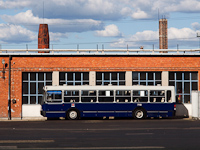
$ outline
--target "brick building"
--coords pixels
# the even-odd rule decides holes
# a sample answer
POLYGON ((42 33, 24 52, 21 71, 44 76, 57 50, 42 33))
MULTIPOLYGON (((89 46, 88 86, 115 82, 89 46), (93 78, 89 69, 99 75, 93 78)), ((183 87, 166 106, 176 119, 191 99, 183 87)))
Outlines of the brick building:
POLYGON ((174 85, 176 89, 177 103, 183 103, 185 108, 189 111, 189 116, 191 111, 191 90, 199 90, 200 53, 177 53, 172 52, 164 53, 159 53, 160 49, 157 52, 153 51, 146 53, 141 52, 137 53, 136 50, 130 50, 123 54, 119 52, 114 54, 105 51, 93 51, 91 52, 87 51, 82 52, 74 50, 78 53, 56 53, 52 51, 49 53, 10 53, 1 52, 0 57, 0 61, 5 60, 5 69, 2 68, 0 82, 0 97, 1 101, 0 106, 0 117, 8 117, 8 99, 9 65, 9 56, 12 56, 11 65, 11 98, 12 102, 11 107, 12 117, 24 117, 39 116, 40 104, 42 96, 42 89, 44 85, 100 85, 105 86, 109 84, 122 86, 120 85, 152 85, 156 86, 161 85, 174 85))

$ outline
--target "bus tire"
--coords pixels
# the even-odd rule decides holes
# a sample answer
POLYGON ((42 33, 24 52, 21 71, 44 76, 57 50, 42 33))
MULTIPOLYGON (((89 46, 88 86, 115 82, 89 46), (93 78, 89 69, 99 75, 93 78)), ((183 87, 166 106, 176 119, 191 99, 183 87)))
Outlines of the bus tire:
POLYGON ((133 112, 133 118, 138 119, 145 119, 146 117, 146 113, 145 109, 141 108, 136 108, 133 112))
POLYGON ((77 109, 71 109, 67 111, 66 115, 67 119, 71 120, 75 120, 79 119, 79 115, 80 117, 79 112, 77 109))

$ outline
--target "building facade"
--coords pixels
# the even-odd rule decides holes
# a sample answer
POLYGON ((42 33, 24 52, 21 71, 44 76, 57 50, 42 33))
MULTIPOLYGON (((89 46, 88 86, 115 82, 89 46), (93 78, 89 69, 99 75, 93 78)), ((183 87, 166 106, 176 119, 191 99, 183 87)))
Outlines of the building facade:
MULTIPOLYGON (((40 104, 43 93, 43 86, 48 85, 62 85, 67 86, 90 85, 96 85, 107 86, 111 84, 114 86, 131 86, 142 85, 146 86, 150 85, 157 86, 165 86, 170 85, 175 86, 176 98, 177 103, 183 106, 187 113, 182 115, 191 115, 191 94, 192 90, 200 90, 199 84, 200 78, 199 74, 200 70, 200 53, 159 53, 160 49, 157 53, 150 52, 146 53, 133 53, 129 52, 123 53, 106 53, 97 51, 92 53, 88 52, 79 53, 77 50, 76 53, 66 53, 62 52, 58 53, 53 52, 47 53, 11 53, 2 52, 0 55, 0 61, 4 60, 6 64, 2 65, 0 84, 0 97, 1 101, 0 106, 0 118, 8 118, 8 105, 9 83, 9 57, 10 55, 11 67, 10 71, 11 79, 10 95, 11 97, 11 116, 19 118, 26 117, 36 117, 40 116, 40 104)), ((181 106, 180 109, 184 109, 181 106)))

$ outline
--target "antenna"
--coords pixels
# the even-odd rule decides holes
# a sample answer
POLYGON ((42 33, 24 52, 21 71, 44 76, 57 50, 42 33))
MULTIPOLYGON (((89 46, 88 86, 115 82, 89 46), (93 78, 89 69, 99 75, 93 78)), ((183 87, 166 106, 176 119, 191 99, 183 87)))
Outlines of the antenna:
POLYGON ((43 25, 44 23, 44 0, 43 2, 43 25))

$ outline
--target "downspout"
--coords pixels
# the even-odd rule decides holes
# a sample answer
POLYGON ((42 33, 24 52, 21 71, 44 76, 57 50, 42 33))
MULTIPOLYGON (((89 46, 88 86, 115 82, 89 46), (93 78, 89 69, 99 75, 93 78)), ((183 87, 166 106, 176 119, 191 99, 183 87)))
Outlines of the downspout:
POLYGON ((9 81, 8 85, 9 83, 8 96, 8 120, 11 120, 11 63, 12 57, 13 56, 9 55, 9 81))

